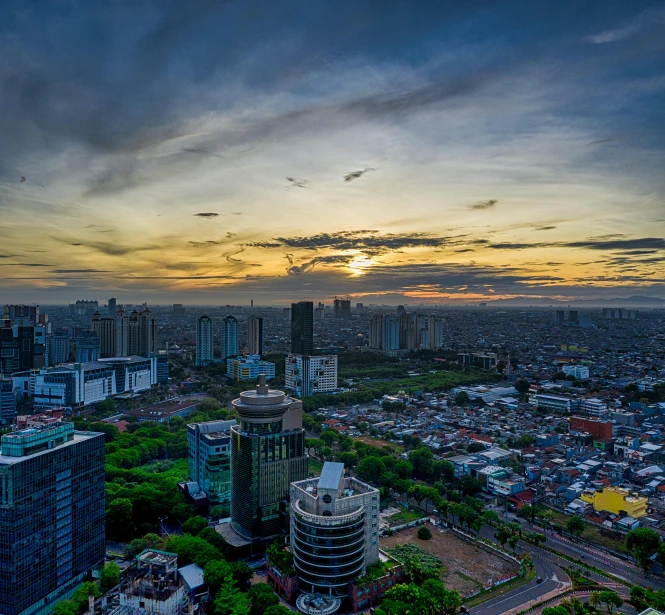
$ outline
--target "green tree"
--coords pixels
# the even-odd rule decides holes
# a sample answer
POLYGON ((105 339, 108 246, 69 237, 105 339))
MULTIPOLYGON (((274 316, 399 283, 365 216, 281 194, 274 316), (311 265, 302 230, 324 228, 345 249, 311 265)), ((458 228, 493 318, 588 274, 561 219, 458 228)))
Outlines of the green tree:
POLYGON ((430 478, 433 460, 433 452, 427 447, 423 446, 409 453, 408 457, 413 467, 413 473, 414 477, 422 480, 426 480, 430 478))
POLYGON ((51 611, 52 615, 79 615, 79 608, 77 604, 72 600, 64 600, 54 605, 51 611))
POLYGON ((245 589, 254 574, 252 570, 246 562, 231 562, 232 575, 234 580, 238 585, 241 590, 245 589))
POLYGON ((586 521, 582 518, 578 516, 573 516, 567 521, 566 526, 566 530, 570 533, 579 538, 582 535, 586 528, 586 521))
POLYGON ((608 590, 604 590, 600 592, 599 597, 602 603, 606 605, 608 612, 611 615, 615 607, 618 608, 622 606, 623 602, 621 596, 617 593, 613 591, 608 590))
POLYGON ((335 430, 331 429, 326 429, 320 434, 320 438, 326 445, 331 446, 338 440, 338 434, 335 430))
POLYGON ((132 529, 133 507, 132 502, 126 498, 118 498, 108 503, 106 511, 106 526, 109 537, 117 539, 122 539, 131 534, 132 529))
POLYGON ((269 584, 261 582, 253 585, 247 595, 251 602, 251 615, 264 615, 264 612, 271 606, 280 604, 278 597, 274 593, 269 584))
POLYGON ((413 465, 409 461, 405 460, 400 460, 395 464, 394 468, 394 472, 402 479, 410 479, 412 475, 413 471, 413 465))
POLYGON ((120 567, 114 562, 107 562, 102 568, 100 574, 100 581, 101 589, 105 592, 114 587, 120 582, 120 567))
POLYGON ((660 544, 660 540, 658 534, 653 530, 649 528, 639 528, 627 532, 625 541, 628 551, 632 552, 640 565, 646 573, 650 568, 652 555, 657 552, 660 544))
POLYGON ((190 518, 182 524, 182 531, 195 536, 199 535, 202 530, 208 527, 208 524, 205 518, 199 515, 190 518))
POLYGON ((371 456, 373 457, 367 457, 361 460, 357 467, 357 474, 361 479, 369 482, 378 483, 382 474, 386 471, 385 465, 380 458, 371 456))
POLYGON ((223 560, 213 560, 208 562, 204 568, 204 582, 208 587, 211 595, 215 596, 227 580, 232 580, 232 569, 230 564, 223 560))
POLYGON ((514 386, 517 391, 523 394, 528 392, 530 387, 530 385, 529 381, 523 379, 517 381, 514 386))
POLYGON ((422 589, 429 594, 433 606, 435 614, 453 615, 459 612, 461 605, 461 599, 459 593, 453 590, 446 590, 442 582, 438 579, 429 579, 423 582, 422 589))
POLYGON ((423 525, 418 528, 417 534, 418 538, 422 540, 430 540, 432 537, 432 533, 430 529, 424 525, 423 525))
POLYGON ((482 444, 478 442, 471 442, 467 447, 467 452, 470 454, 477 453, 482 451, 486 449, 486 447, 482 444))
POLYGON ((464 406, 470 403, 471 399, 468 394, 464 391, 459 391, 455 396, 454 401, 456 405, 460 406, 464 406))
POLYGON ((263 615, 293 615, 293 611, 290 610, 286 607, 281 604, 277 604, 267 608, 263 615))
POLYGON ((169 538, 165 546, 167 550, 177 553, 178 557, 178 564, 183 566, 194 563, 205 569, 205 567, 209 562, 217 560, 223 560, 224 558, 221 552, 211 544, 201 538, 186 534, 181 536, 173 535, 169 538))
POLYGON ((113 442, 119 433, 118 428, 114 425, 102 422, 95 422, 90 425, 90 431, 104 433, 105 437, 105 442, 108 443, 113 442))

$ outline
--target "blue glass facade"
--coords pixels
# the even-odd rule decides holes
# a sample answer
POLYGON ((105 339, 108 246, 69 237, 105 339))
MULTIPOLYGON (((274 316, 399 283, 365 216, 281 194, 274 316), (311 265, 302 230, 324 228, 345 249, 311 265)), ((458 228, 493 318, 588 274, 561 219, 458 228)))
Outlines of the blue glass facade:
MULTIPOLYGON (((0 612, 4 615, 18 615, 46 608, 59 593, 70 589, 72 581, 80 578, 103 560, 105 553, 105 507, 104 434, 73 432, 73 426, 61 424, 70 428, 24 430, 30 437, 30 447, 23 452, 34 451, 22 457, 21 444, 15 440, 6 445, 3 438, 3 453, 0 457, 0 612), (35 434, 45 436, 35 443, 35 434)), ((23 432, 15 432, 14 438, 20 438, 23 432)))

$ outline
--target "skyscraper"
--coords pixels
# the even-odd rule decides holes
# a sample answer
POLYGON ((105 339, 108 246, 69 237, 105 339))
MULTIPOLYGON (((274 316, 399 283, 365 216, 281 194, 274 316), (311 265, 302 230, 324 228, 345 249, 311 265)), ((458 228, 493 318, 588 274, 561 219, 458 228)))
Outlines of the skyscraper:
POLYGON ((156 322, 152 313, 147 307, 139 315, 139 329, 138 356, 149 357, 151 353, 156 353, 157 347, 156 322))
POLYGON ((97 333, 100 343, 100 352, 102 358, 115 357, 115 319, 110 317, 102 317, 99 312, 95 312, 92 317, 91 326, 92 331, 97 333))
POLYGON ((101 350, 99 337, 95 331, 81 331, 76 338, 76 346, 75 350, 77 363, 84 363, 96 361, 100 359, 101 350))
POLYGON ((1 437, 0 478, 2 485, 0 517, 0 611, 5 615, 18 615, 22 613, 48 612, 55 601, 81 584, 85 574, 105 558, 105 534, 104 525, 105 503, 104 434, 90 432, 74 432, 74 424, 58 422, 11 433, 1 437))
POLYGON ((384 315, 382 322, 383 327, 382 330, 382 343, 381 348, 384 350, 396 350, 400 348, 400 323, 398 319, 390 315, 384 315))
POLYGON ((287 396, 281 391, 269 389, 264 376, 260 376, 256 391, 245 391, 232 403, 239 416, 240 425, 231 428, 231 480, 232 484, 231 523, 233 530, 248 541, 263 541, 288 530, 287 522, 288 512, 282 505, 288 497, 290 483, 307 477, 307 459, 304 449, 304 431, 302 427, 302 403, 287 396))
POLYGON ((140 323, 139 314, 135 309, 129 314, 128 327, 128 354, 131 356, 135 356, 139 355, 139 341, 140 323))
POLYGON ((261 355, 263 352, 263 319, 255 316, 250 316, 247 323, 248 353, 250 355, 261 355))
POLYGON ((293 303, 291 309, 291 353, 303 355, 310 355, 314 353, 313 332, 313 303, 308 301, 302 301, 297 303, 293 303))
POLYGON ((206 315, 203 315, 197 319, 196 330, 196 365, 208 365, 213 359, 213 326, 211 318, 206 315))
POLYGON ((428 343, 427 348, 432 349, 440 349, 443 345, 443 338, 444 332, 443 321, 438 317, 431 315, 427 318, 428 343))
POLYGON ((117 357, 129 356, 129 348, 128 344, 129 334, 129 317, 123 309, 119 309, 116 313, 115 318, 115 353, 117 357))
POLYGON ((375 349, 382 349, 383 315, 375 315, 370 319, 369 328, 369 347, 375 349))
POLYGON ((13 327, 0 328, 0 373, 9 374, 19 371, 30 370, 33 366, 34 336, 34 327, 30 326, 11 326, 13 327))
POLYGON ((70 343, 70 334, 68 329, 62 328, 57 328, 54 332, 51 338, 50 347, 50 356, 49 365, 56 365, 69 361, 70 343))
POLYGON ((116 298, 109 298, 107 306, 108 314, 110 317, 114 317, 116 313, 117 309, 117 303, 116 298))
POLYGON ((221 338, 221 356, 223 360, 229 357, 234 357, 239 354, 238 335, 238 324, 236 318, 230 315, 223 319, 222 323, 221 338))

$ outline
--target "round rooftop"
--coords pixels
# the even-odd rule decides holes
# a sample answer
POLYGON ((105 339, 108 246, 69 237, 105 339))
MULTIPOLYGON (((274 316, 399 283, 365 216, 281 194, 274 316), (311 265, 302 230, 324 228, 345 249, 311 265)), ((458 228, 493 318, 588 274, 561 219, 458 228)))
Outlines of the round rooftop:
POLYGON ((248 417, 265 418, 282 416, 291 404, 291 399, 282 391, 270 389, 266 383, 265 375, 261 373, 256 390, 243 392, 238 399, 233 400, 232 404, 241 417, 248 417))
POLYGON ((341 605, 341 600, 332 596, 321 594, 302 594, 297 598, 296 605, 300 612, 309 615, 332 615, 338 612, 341 605))

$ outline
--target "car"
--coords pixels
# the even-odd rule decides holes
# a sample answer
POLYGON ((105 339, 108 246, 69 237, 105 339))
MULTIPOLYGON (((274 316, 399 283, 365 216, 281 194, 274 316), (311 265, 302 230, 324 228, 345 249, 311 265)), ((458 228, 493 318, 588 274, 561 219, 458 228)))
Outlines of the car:
POLYGON ((460 612, 463 613, 468 613, 470 612, 469 608, 463 605, 460 608, 460 612))
POLYGON ((541 584, 543 582, 543 578, 541 577, 537 577, 536 582, 537 584, 541 584))

